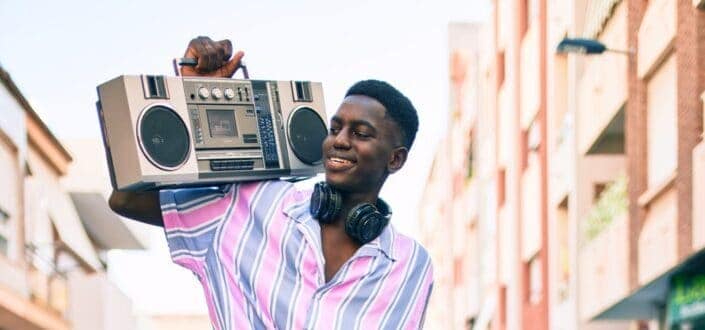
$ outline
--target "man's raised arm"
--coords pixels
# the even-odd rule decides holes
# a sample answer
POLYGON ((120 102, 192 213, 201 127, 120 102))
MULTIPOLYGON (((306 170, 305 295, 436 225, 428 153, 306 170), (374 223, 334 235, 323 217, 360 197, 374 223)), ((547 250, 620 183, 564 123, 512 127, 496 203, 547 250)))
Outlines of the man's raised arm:
POLYGON ((136 192, 126 192, 113 190, 109 200, 109 206, 113 211, 122 216, 145 223, 162 227, 164 226, 161 214, 161 209, 158 191, 136 192))
MULTIPOLYGON (((191 40, 183 57, 196 59, 198 64, 194 67, 182 66, 181 71, 181 76, 201 76, 231 78, 240 66, 240 62, 244 55, 243 51, 239 51, 233 55, 232 43, 228 40, 214 41, 209 38, 200 36, 191 40)), ((113 190, 109 200, 109 205, 114 212, 128 218, 145 223, 163 227, 164 225, 161 213, 159 191, 135 192, 119 191, 113 190)))

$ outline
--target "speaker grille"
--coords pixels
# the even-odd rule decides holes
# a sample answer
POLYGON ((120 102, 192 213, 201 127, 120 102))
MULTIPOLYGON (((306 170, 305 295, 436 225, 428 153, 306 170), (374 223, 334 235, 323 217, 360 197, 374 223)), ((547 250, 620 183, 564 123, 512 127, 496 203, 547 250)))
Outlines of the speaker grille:
POLYGON ((140 120, 138 140, 147 158, 156 166, 164 170, 175 170, 181 167, 187 160, 190 148, 190 142, 187 129, 181 118, 171 109, 165 106, 157 105, 151 107, 144 112, 140 120))
POLYGON ((320 163, 322 159, 322 144, 327 134, 327 129, 324 122, 318 114, 312 109, 308 107, 302 107, 297 109, 290 115, 290 119, 288 123, 289 143, 295 155, 303 162, 310 165, 314 165, 320 163))

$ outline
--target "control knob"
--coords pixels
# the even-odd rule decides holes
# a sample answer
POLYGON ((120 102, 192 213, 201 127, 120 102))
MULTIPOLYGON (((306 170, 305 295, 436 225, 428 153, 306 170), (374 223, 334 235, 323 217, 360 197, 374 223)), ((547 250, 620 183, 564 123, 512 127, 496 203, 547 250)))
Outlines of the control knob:
POLYGON ((226 99, 230 100, 234 98, 235 94, 234 90, 230 88, 226 88, 224 91, 224 95, 226 99))
POLYGON ((205 99, 207 99, 210 95, 210 91, 205 87, 200 87, 198 90, 198 94, 200 98, 205 99))
POLYGON ((223 94, 223 93, 220 89, 216 87, 211 90, 211 95, 212 95, 214 99, 218 99, 222 98, 223 94))

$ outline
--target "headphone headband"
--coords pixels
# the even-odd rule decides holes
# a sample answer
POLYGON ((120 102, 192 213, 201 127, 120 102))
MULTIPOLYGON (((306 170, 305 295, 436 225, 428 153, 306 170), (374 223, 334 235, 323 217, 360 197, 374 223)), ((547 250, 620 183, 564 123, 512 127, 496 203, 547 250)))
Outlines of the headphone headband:
MULTIPOLYGON (((350 210, 345 218, 345 229, 347 234, 356 241, 361 244, 366 244, 379 236, 391 219, 391 207, 379 197, 375 204, 367 203, 363 203, 354 207, 350 210)), ((310 211, 313 217, 323 224, 328 224, 334 221, 341 211, 342 207, 342 195, 333 187, 324 182, 319 182, 314 186, 314 190, 311 196, 310 211)))

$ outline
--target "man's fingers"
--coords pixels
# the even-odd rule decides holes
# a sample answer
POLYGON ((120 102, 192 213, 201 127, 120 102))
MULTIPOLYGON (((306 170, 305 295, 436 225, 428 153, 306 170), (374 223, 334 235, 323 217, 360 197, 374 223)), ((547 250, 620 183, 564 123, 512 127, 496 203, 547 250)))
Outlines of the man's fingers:
POLYGON ((232 59, 225 64, 221 69, 221 76, 224 77, 228 77, 226 78, 232 77, 239 67, 241 61, 244 56, 244 52, 240 51, 239 51, 233 55, 232 59))
POLYGON ((183 67, 181 69, 182 75, 199 75, 225 77, 232 77, 239 67, 244 53, 240 51, 233 55, 233 47, 231 41, 227 39, 216 41, 204 36, 200 36, 191 40, 184 56, 184 57, 197 59, 197 65, 191 68, 183 67))
POLYGON ((222 40, 217 42, 219 52, 220 60, 221 58, 224 62, 229 60, 232 56, 233 48, 231 41, 227 39, 222 40))

